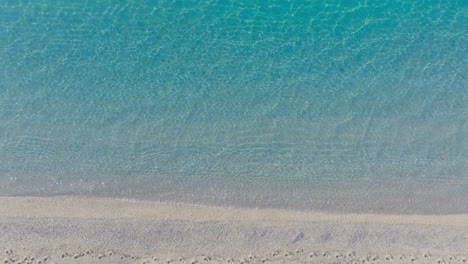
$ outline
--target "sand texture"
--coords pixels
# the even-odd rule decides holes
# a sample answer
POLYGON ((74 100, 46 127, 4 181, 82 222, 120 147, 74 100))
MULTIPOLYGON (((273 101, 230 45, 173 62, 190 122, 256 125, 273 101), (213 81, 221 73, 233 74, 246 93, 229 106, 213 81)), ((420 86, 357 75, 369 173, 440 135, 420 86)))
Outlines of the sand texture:
POLYGON ((124 201, 107 199, 68 197, 0 197, 0 263, 221 263, 468 263, 468 215, 436 215, 330 214, 273 210, 252 210, 217 208, 124 201))

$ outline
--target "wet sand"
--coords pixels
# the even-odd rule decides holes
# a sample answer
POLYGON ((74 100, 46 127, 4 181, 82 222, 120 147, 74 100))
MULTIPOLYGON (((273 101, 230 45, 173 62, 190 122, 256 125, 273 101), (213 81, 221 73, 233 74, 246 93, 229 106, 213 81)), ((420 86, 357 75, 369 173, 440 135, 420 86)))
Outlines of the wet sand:
POLYGON ((247 210, 136 202, 97 198, 69 197, 0 197, 0 263, 221 263, 468 263, 468 215, 397 215, 375 214, 330 214, 276 210, 247 210))

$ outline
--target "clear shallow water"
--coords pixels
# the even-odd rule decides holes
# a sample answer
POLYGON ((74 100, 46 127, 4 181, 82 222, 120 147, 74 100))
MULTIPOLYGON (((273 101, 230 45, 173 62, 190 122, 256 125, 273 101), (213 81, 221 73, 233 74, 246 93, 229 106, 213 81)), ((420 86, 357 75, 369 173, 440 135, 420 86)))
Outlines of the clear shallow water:
POLYGON ((466 145, 468 107, 466 5, 463 1, 243 1, 68 1, 4 1, 0 2, 0 195, 49 194, 80 194, 235 206, 274 207, 313 210, 426 212, 468 212, 468 173, 466 145))

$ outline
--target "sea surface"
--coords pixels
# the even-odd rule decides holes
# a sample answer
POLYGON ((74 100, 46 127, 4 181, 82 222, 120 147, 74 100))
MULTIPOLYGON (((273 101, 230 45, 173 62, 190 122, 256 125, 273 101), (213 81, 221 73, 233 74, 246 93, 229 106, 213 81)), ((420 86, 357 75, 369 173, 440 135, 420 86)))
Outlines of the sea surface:
POLYGON ((80 195, 233 207, 268 208, 341 212, 468 213, 468 158, 466 137, 468 133, 468 2, 464 0, 388 0, 384 1, 358 0, 154 0, 0 0, 0 195, 80 195))

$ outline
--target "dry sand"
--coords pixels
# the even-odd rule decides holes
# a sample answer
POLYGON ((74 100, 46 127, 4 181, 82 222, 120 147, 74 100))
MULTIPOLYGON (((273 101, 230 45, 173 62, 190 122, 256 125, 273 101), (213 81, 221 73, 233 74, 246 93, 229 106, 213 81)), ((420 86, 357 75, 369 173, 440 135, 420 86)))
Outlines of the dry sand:
POLYGON ((108 199, 67 197, 0 197, 0 263, 221 263, 468 263, 468 215, 402 215, 330 214, 273 210, 246 210, 149 203, 141 203, 108 199))

